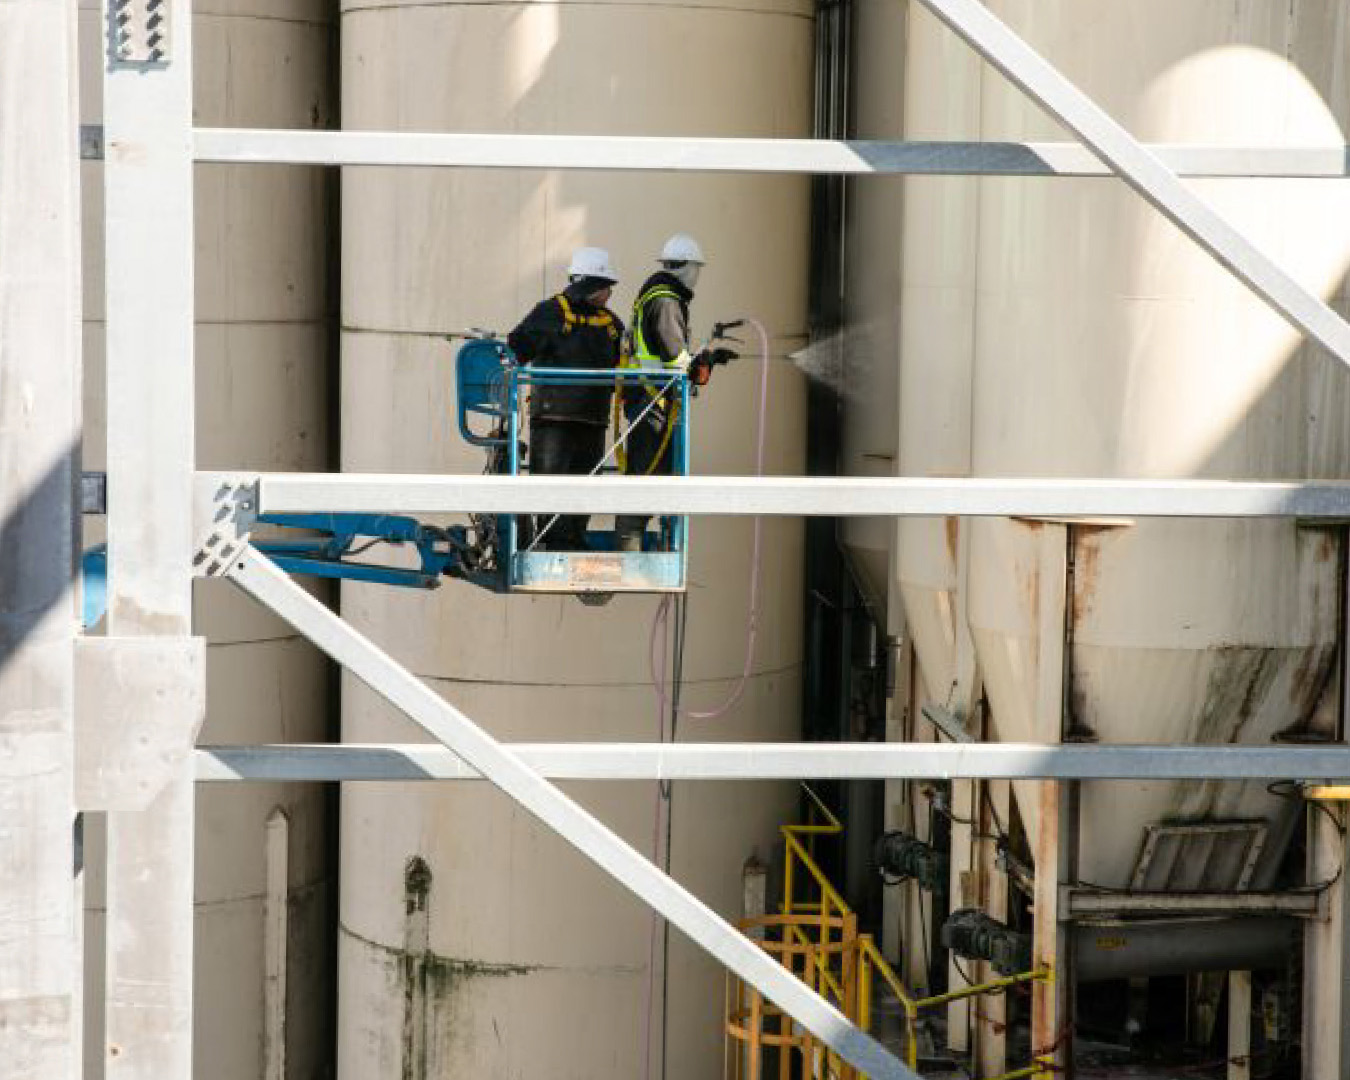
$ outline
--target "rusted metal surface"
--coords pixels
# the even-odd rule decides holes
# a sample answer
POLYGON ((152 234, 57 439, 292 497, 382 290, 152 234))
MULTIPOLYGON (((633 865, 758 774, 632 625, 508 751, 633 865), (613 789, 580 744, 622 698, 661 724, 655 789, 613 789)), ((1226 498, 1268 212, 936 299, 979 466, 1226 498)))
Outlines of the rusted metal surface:
MULTIPOLYGON (((988 838, 997 834, 1011 819, 1011 789, 1007 781, 986 781, 981 784, 983 796, 981 803, 981 831, 985 837, 980 846, 979 906, 994 919, 1006 923, 1008 915, 1009 886, 1007 877, 998 867, 997 845, 988 838)), ((988 1077, 1000 1075, 1007 1069, 1007 996, 1003 994, 979 998, 974 1004, 974 1062, 977 1075, 988 1077)), ((985 979, 993 976, 993 967, 987 963, 980 965, 985 979)))
POLYGON ((1070 940, 1065 919, 1067 913, 1061 910, 1061 877, 1068 877, 1071 861, 1068 853, 1074 839, 1071 823, 1071 783, 1064 781, 1042 781, 1037 785, 1039 796, 1039 829, 1034 838, 1036 870, 1034 894, 1033 966, 1051 971, 1052 979, 1033 984, 1031 1006, 1031 1041, 1033 1057, 1056 1073, 1068 1069, 1072 1060, 1072 1026, 1073 982, 1070 940))

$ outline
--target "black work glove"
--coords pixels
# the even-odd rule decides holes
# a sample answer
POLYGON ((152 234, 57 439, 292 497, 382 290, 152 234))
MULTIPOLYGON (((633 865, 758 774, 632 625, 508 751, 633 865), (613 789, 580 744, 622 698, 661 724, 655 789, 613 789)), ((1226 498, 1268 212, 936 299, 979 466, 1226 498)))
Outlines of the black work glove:
POLYGON ((739 354, 730 349, 721 347, 713 348, 703 349, 694 359, 690 368, 690 377, 695 386, 702 386, 707 384, 710 379, 713 368, 718 365, 725 364, 738 358, 739 354))

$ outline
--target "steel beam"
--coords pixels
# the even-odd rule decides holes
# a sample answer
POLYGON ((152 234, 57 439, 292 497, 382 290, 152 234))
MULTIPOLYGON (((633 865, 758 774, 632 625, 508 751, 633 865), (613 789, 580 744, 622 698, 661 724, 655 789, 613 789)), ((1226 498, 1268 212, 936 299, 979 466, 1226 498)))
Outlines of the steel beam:
POLYGON ((74 707, 73 643, 78 614, 74 581, 81 387, 80 234, 76 6, 68 0, 21 0, 0 4, 0 831, 0 1074, 15 1080, 71 1080, 79 1075, 80 949, 73 787, 74 707))
MULTIPOLYGON (((507 744, 507 749, 532 769, 551 779, 636 781, 677 780, 914 779, 1209 780, 1240 779, 1274 781, 1350 775, 1350 746, 1342 744, 1316 748, 1287 745, 1239 746, 971 743, 887 743, 784 743, 569 743, 507 744)), ((201 747, 196 751, 196 778, 203 782, 461 781, 482 779, 481 774, 451 750, 437 744, 293 744, 201 747)))
POLYGON ((227 566, 225 575, 291 625, 483 775, 520 806, 562 837, 728 968, 765 995, 849 1062, 870 1076, 887 1080, 918 1080, 916 1075, 873 1039, 761 949, 523 761, 304 590, 251 546, 246 546, 227 566))
MULTIPOLYGON (((186 638, 191 633, 192 475, 194 456, 191 10, 189 0, 104 0, 104 66, 107 410, 108 504, 108 634, 186 638)), ((144 810, 108 814, 106 1056, 107 1080, 161 1080, 192 1075, 194 796, 190 759, 185 756, 175 775, 144 810)), ((192 739, 197 715, 166 716, 164 730, 143 737, 177 747, 192 739)))
MULTIPOLYGON (((194 133, 194 156, 198 162, 348 166, 384 166, 833 174, 1113 177, 1115 173, 1087 148, 1073 143, 1009 142, 849 141, 793 139, 642 137, 451 133, 409 133, 227 128, 200 128, 194 133)), ((1343 146, 1277 148, 1161 145, 1149 148, 1178 175, 1201 177, 1345 178, 1350 175, 1350 148, 1343 146)), ((101 156, 101 144, 89 133, 87 156, 101 156)))
POLYGON ((1326 908, 1325 894, 1317 891, 1244 891, 1217 893, 1121 892, 1071 888, 1068 892, 1068 916, 1073 919, 1180 916, 1226 916, 1280 914, 1310 918, 1321 918, 1326 908))
POLYGON ((1345 868, 1350 857, 1350 844, 1344 834, 1345 816, 1342 806, 1331 806, 1327 813, 1315 812, 1306 816, 1306 880, 1332 882, 1320 895, 1325 903, 1324 917, 1305 923, 1302 945, 1302 988, 1304 1007, 1302 1013, 1302 1076, 1310 1080, 1347 1080, 1350 1076, 1350 986, 1345 975, 1350 969, 1350 913, 1346 892, 1345 868))
POLYGON ((1278 265, 1195 193, 1156 155, 1137 140, 977 0, 919 0, 922 4, 1061 124, 1073 132, 1138 193, 1295 327, 1322 345, 1343 363, 1350 366, 1350 324, 1278 265))
POLYGON ((256 484, 262 513, 340 512, 403 513, 520 512, 545 513, 665 513, 709 515, 862 516, 1015 516, 1058 519, 1081 517, 1254 518, 1294 517, 1320 522, 1350 520, 1350 482, 1250 482, 1081 479, 989 479, 761 477, 620 477, 271 473, 245 475, 204 472, 197 477, 205 529, 215 529, 212 494, 228 485, 256 484))
MULTIPOLYGON (((1035 866, 1033 886, 1033 966, 1052 972, 1053 978, 1032 983, 1031 1036, 1033 1058, 1049 1073, 1073 1073, 1073 1023, 1075 968, 1064 885, 1077 878, 1078 824, 1078 790, 1076 781, 1051 779, 1035 785, 1039 811, 1031 843, 1035 866)), ((1061 524, 1040 530, 1036 590, 1036 653, 1033 728, 1041 739, 1062 741, 1066 719, 1066 651, 1065 632, 1068 603, 1067 553, 1068 529, 1061 524)))
POLYGON ((961 719, 944 707, 930 702, 921 706, 921 713, 941 734, 953 743, 973 743, 975 739, 961 719))

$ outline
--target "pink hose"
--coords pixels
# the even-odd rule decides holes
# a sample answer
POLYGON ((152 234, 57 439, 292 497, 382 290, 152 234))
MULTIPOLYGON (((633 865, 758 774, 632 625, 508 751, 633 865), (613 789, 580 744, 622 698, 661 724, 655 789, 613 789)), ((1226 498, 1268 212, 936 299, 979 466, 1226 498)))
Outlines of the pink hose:
MULTIPOLYGON (((751 572, 744 665, 736 687, 729 697, 717 708, 705 711, 680 709, 677 714, 693 719, 716 719, 732 709, 742 697, 753 667, 760 615, 759 600, 762 536, 762 518, 755 516, 753 526, 751 572)), ((657 741, 665 740, 665 719, 671 710, 666 684, 665 658, 669 643, 668 620, 671 599, 668 595, 659 604, 653 619, 649 636, 649 658, 653 684, 657 694, 657 741), (658 650, 658 633, 661 637, 661 646, 658 650)), ((762 324, 757 319, 747 318, 746 322, 754 327, 759 338, 761 366, 755 476, 764 475, 769 359, 768 336, 762 324)), ((643 1076, 651 1075, 651 1031, 656 971, 656 945, 659 916, 653 910, 649 930, 649 963, 643 1038, 643 1076)), ((652 846, 652 862, 660 867, 662 848, 663 799, 659 782, 656 791, 652 846)))
MULTIPOLYGON (((704 711, 680 709, 678 714, 688 718, 705 720, 719 718, 735 706, 743 695, 753 667, 760 617, 760 585, 762 534, 762 519, 756 515, 753 525, 752 557, 744 666, 735 689, 723 703, 714 709, 704 711)), ((755 476, 764 476, 766 438, 769 361, 768 335, 763 325, 756 319, 747 317, 745 321, 756 329, 760 345, 760 383, 755 468, 755 476)), ((662 600, 653 621, 649 642, 652 677, 662 715, 669 709, 669 699, 665 682, 664 653, 658 658, 656 652, 657 627, 666 623, 671 598, 667 597, 662 600)))

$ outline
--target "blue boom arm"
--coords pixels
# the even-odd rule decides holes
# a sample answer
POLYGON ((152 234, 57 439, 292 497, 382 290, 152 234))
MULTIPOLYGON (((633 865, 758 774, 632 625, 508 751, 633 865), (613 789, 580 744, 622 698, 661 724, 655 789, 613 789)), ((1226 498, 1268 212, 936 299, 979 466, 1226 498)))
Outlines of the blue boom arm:
POLYGON ((392 515, 390 514, 276 514, 259 516, 260 523, 310 531, 317 535, 289 540, 254 540, 255 546, 286 572, 424 589, 437 588, 443 576, 459 578, 498 592, 503 588, 501 575, 487 565, 478 546, 471 542, 468 528, 462 525, 446 527, 430 526, 408 517, 392 515), (352 557, 377 544, 413 547, 420 562, 417 569, 354 561, 352 557))

